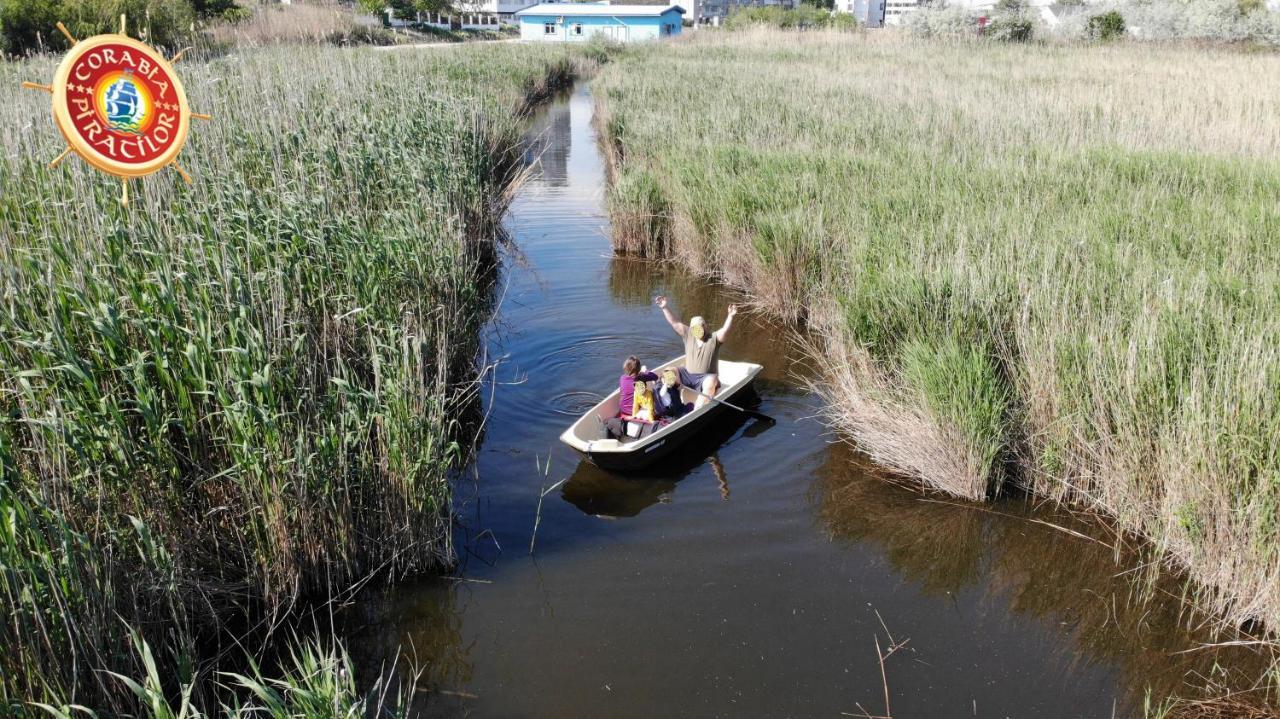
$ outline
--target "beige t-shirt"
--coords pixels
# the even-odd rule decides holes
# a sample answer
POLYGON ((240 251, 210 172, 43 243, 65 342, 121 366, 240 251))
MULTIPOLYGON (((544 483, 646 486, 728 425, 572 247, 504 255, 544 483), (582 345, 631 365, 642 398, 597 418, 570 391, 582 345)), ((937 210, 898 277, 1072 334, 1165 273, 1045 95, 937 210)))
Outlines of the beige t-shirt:
POLYGON ((719 342, 713 332, 708 332, 705 340, 700 344, 694 337, 691 328, 686 330, 685 337, 685 366, 688 371, 694 373, 709 373, 718 374, 718 364, 719 342))

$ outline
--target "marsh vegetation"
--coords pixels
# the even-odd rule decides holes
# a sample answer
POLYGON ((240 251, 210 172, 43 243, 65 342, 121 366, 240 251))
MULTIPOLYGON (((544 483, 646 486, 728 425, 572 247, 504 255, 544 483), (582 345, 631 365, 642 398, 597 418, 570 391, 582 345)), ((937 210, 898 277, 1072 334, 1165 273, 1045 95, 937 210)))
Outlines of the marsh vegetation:
MULTIPOLYGON (((80 704, 105 713, 160 712, 155 698, 187 696, 203 711, 216 711, 233 681, 217 671, 262 653, 260 641, 301 602, 338 597, 374 574, 392 579, 447 564, 451 558, 448 478, 475 440, 477 329, 489 313, 495 227, 519 170, 523 115, 577 68, 564 49, 489 46, 429 55, 294 47, 241 53, 180 67, 193 107, 216 118, 195 127, 180 161, 195 177, 189 188, 172 172, 134 182, 130 208, 119 207, 119 185, 73 159, 54 170, 45 165, 63 149, 44 95, 19 89, 19 81, 52 76, 54 58, 0 64, 0 84, 5 90, 0 218, 0 598, 6 608, 0 636, 0 712, 24 712, 28 702, 80 704), (140 692, 111 672, 155 683, 155 692, 140 692)), ((342 649, 316 644, 295 651, 298 677, 345 683, 342 649)), ((326 688, 347 697, 350 686, 326 688)))
POLYGON ((614 175, 615 249, 670 258, 747 290, 763 309, 811 328, 831 423, 881 465, 946 492, 973 500, 1021 489, 1110 516, 1122 531, 1148 538, 1165 560, 1188 571, 1195 601, 1234 625, 1257 620, 1280 627, 1280 449, 1280 299, 1277 197, 1280 92, 1256 79, 1280 74, 1280 55, 1135 45, 1039 46, 921 41, 894 34, 755 31, 703 35, 659 50, 635 50, 606 70, 596 89, 614 175))

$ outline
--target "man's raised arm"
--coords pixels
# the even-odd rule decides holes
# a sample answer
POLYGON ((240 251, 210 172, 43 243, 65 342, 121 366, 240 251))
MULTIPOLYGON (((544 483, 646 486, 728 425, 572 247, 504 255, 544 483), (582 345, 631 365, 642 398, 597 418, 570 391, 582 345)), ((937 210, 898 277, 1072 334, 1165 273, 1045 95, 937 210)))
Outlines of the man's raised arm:
POLYGON ((678 319, 671 311, 668 307, 667 298, 664 296, 659 296, 655 298, 655 303, 662 311, 666 320, 678 335, 684 336, 688 327, 678 319))
POLYGON ((731 328, 733 320, 738 310, 736 304, 731 304, 728 308, 727 316, 723 325, 715 334, 717 341, 723 343, 727 335, 731 328))

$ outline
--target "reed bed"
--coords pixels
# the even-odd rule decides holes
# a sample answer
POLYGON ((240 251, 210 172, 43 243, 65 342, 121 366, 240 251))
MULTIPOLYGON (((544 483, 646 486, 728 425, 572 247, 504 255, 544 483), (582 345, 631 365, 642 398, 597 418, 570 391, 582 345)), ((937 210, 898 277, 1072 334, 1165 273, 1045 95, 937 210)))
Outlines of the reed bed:
POLYGON ((1 64, 0 161, 0 530, 0 713, 23 712, 29 703, 80 704, 110 714, 145 712, 148 701, 113 674, 149 676, 139 641, 152 648, 163 693, 188 693, 205 712, 218 709, 218 660, 260 651, 239 642, 272 626, 301 598, 336 596, 376 572, 394 579, 451 561, 449 479, 475 437, 477 331, 489 312, 496 226, 511 185, 519 179, 521 114, 576 71, 574 58, 563 49, 487 46, 428 53, 288 47, 245 52, 179 68, 194 108, 215 118, 195 126, 181 161, 196 179, 189 189, 172 173, 133 182, 129 209, 118 206, 120 186, 73 160, 52 171, 45 166, 63 147, 49 116, 47 95, 19 90, 19 80, 51 77, 54 58, 1 64))
POLYGON ((286 5, 272 2, 241 3, 245 17, 229 21, 216 21, 211 23, 204 34, 205 42, 215 48, 230 46, 241 47, 304 43, 327 44, 359 44, 392 45, 401 39, 397 34, 377 24, 373 25, 362 24, 356 16, 353 8, 334 2, 297 2, 286 5))
POLYGON ((1280 90, 1257 79, 1280 76, 1280 56, 1209 49, 1138 46, 1030 46, 914 40, 890 33, 709 32, 659 48, 632 51, 602 74, 596 93, 613 168, 617 250, 670 257, 749 291, 761 307, 812 328, 831 422, 872 458, 906 476, 961 497, 980 500, 1014 487, 1110 515, 1123 531, 1149 538, 1168 561, 1187 570, 1196 600, 1228 622, 1280 624, 1280 319, 1278 169, 1280 90))

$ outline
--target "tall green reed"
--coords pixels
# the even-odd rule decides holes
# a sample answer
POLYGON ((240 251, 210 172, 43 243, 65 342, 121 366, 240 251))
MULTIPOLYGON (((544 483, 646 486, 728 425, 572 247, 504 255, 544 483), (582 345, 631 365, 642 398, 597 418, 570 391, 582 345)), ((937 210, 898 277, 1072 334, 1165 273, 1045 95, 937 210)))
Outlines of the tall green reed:
POLYGON ((0 64, 0 85, 12 93, 4 104, 0 248, 0 507, 4 509, 3 584, 7 619, 0 631, 0 700, 11 707, 35 700, 124 713, 140 700, 103 671, 137 675, 143 667, 129 637, 134 630, 155 649, 167 693, 191 685, 199 706, 212 707, 219 648, 280 617, 299 597, 335 595, 375 572, 395 578, 451 560, 448 478, 463 459, 479 409, 474 381, 478 330, 490 307, 494 233, 510 187, 518 179, 521 115, 551 86, 575 72, 571 55, 560 49, 487 46, 434 53, 288 48, 239 53, 180 68, 194 107, 216 118, 194 128, 182 163, 196 178, 190 189, 166 173, 134 183, 131 208, 117 206, 118 185, 73 161, 54 171, 44 166, 61 148, 43 95, 18 90, 18 81, 52 75, 52 60, 0 64))

